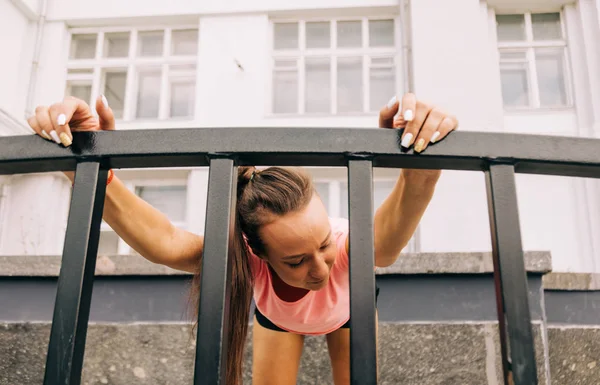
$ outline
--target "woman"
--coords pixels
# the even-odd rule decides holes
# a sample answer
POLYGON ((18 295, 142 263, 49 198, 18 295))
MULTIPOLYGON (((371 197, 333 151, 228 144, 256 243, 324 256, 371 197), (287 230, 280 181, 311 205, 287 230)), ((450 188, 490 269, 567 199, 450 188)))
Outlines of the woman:
MULTIPOLYGON (((272 167, 259 171, 251 167, 239 167, 235 234, 232 247, 232 308, 228 326, 231 330, 227 384, 241 384, 241 368, 249 308, 253 295, 257 306, 253 332, 253 384, 295 384, 305 335, 326 335, 335 385, 349 384, 349 341, 348 224, 346 220, 329 218, 308 174, 300 169, 272 167)), ((150 261, 195 274, 198 283, 203 246, 203 237, 174 227, 165 216, 128 190, 115 176, 107 187, 103 219, 134 249, 150 261)), ((395 261, 412 236, 433 194, 440 171, 403 169, 393 190, 374 216, 375 265, 381 267, 390 266, 395 261)), ((379 125, 384 128, 404 128, 401 145, 408 148, 414 144, 415 151, 421 152, 431 143, 442 139, 457 127, 457 120, 430 105, 417 100, 413 94, 405 94, 400 103, 395 96, 380 112, 379 125)), ((73 131, 115 130, 114 116, 104 96, 96 100, 97 120, 83 101, 71 97, 49 107, 40 106, 28 122, 37 134, 60 145, 71 146, 73 131)), ((67 176, 73 181, 74 174, 68 171, 67 176)))

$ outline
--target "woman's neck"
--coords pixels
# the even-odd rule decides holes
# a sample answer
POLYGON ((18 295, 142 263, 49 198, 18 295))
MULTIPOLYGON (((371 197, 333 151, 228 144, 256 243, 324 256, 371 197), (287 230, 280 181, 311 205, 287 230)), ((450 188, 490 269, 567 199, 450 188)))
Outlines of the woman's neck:
POLYGON ((271 273, 272 281, 272 285, 275 292, 278 297, 282 300, 286 302, 294 302, 299 300, 308 294, 309 290, 301 288, 296 287, 289 285, 282 280, 270 266, 268 266, 271 273))

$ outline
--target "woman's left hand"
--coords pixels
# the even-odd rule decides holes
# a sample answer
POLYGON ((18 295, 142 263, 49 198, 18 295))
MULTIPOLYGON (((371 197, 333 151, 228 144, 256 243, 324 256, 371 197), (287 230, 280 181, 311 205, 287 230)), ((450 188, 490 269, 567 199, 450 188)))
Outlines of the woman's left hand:
POLYGON ((402 147, 409 148, 414 144, 414 150, 419 153, 425 150, 430 143, 435 143, 441 140, 458 127, 458 121, 456 117, 448 114, 437 107, 425 102, 416 99, 415 95, 411 93, 406 93, 400 101, 395 95, 380 111, 379 126, 383 128, 404 128, 401 143, 402 147))

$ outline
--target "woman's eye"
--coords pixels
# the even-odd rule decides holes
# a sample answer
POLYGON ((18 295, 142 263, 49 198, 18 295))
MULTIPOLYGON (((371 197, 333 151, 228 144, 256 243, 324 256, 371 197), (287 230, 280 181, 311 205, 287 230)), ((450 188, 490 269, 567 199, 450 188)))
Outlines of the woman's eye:
POLYGON ((287 264, 292 268, 296 268, 302 264, 303 260, 299 261, 299 262, 294 264, 290 263, 287 264))
POLYGON ((321 247, 322 250, 326 249, 333 244, 332 243, 330 240, 329 242, 321 247))

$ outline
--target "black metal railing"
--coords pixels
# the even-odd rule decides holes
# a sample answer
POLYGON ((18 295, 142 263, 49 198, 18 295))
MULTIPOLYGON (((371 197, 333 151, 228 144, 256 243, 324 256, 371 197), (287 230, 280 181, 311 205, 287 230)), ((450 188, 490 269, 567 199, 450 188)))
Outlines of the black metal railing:
POLYGON ((230 223, 235 207, 236 165, 348 166, 350 235, 351 384, 375 384, 377 380, 375 306, 375 281, 373 269, 372 167, 446 169, 480 171, 486 174, 500 338, 505 385, 511 373, 515 385, 530 385, 538 383, 515 186, 515 173, 526 173, 599 178, 600 174, 600 140, 573 138, 465 132, 456 132, 440 143, 430 146, 424 154, 403 151, 399 147, 399 130, 311 128, 213 128, 200 129, 149 130, 74 134, 73 147, 66 149, 37 137, 0 137, 0 174, 8 174, 76 170, 76 176, 69 215, 45 371, 44 385, 79 385, 81 377, 95 266, 108 168, 129 168, 210 166, 203 266, 194 384, 224 384, 227 332, 223 325, 229 314, 230 303, 228 293, 230 273, 227 257, 230 223))

